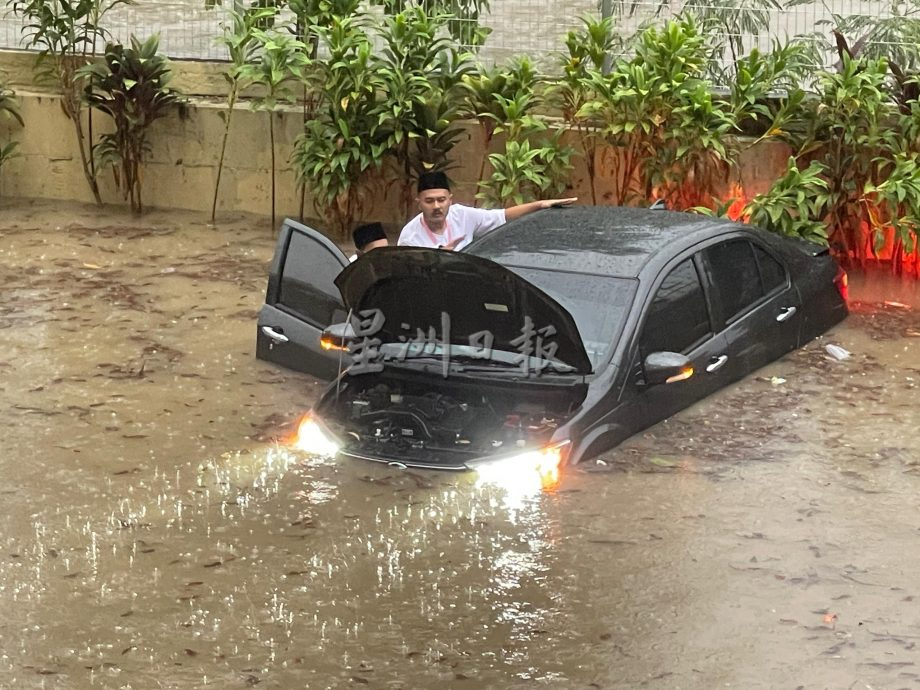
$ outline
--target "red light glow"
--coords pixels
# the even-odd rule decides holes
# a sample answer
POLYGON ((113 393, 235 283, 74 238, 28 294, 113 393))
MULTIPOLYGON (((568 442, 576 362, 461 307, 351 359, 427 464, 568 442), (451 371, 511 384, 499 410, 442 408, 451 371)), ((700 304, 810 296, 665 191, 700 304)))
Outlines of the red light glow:
POLYGON ((837 274, 834 279, 834 282, 844 302, 849 303, 849 281, 847 273, 841 268, 839 268, 837 274))

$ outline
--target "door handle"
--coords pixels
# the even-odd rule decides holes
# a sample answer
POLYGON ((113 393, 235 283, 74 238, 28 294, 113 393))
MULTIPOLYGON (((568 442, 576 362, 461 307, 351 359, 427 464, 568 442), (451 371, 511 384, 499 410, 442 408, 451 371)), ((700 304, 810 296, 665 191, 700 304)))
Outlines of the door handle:
POLYGON ((784 322, 793 316, 797 312, 797 308, 793 306, 794 307, 789 307, 783 308, 779 314, 776 318, 776 322, 784 322))
POLYGON ((708 373, 712 373, 716 371, 722 367, 728 360, 728 355, 721 355, 710 360, 710 363, 706 366, 706 370, 708 373))
POLYGON ((262 326, 261 332, 269 338, 276 344, 286 343, 289 342, 289 338, 282 333, 274 330, 271 326, 262 326))

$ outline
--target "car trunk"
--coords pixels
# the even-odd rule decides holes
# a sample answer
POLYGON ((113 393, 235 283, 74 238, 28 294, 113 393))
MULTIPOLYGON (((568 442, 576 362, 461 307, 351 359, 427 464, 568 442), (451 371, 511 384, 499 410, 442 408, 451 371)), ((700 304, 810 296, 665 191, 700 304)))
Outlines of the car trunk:
POLYGON ((354 457, 408 466, 465 469, 471 463, 490 457, 510 455, 543 447, 553 439, 554 434, 584 399, 586 388, 580 377, 533 381, 469 378, 457 376, 432 380, 431 374, 413 375, 403 369, 388 369, 381 373, 345 376, 339 388, 328 391, 316 408, 317 413, 343 443, 341 453, 354 457))

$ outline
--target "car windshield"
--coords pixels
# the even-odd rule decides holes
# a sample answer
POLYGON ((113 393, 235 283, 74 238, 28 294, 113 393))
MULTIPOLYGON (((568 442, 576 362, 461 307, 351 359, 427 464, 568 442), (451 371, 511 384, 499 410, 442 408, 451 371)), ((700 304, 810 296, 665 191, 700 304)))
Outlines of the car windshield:
MULTIPOLYGON (((459 325, 443 311, 441 325, 418 330, 417 337, 410 337, 409 332, 391 340, 385 338, 376 345, 378 354, 387 362, 426 361, 438 359, 466 370, 481 368, 520 370, 527 373, 573 373, 577 358, 570 345, 559 349, 552 335, 545 336, 537 329, 529 340, 524 330, 520 335, 506 331, 497 336, 487 329, 476 329, 477 323, 468 319, 459 325), (450 333, 451 343, 443 342, 444 333, 450 333), (518 348, 515 341, 524 339, 518 348), (467 338, 469 344, 457 341, 467 338)), ((508 268, 551 297, 571 315, 577 332, 565 334, 563 340, 570 343, 574 339, 582 343, 591 369, 595 371, 609 358, 612 348, 620 336, 627 313, 636 291, 637 281, 600 275, 510 266, 508 268)), ((508 305, 489 302, 483 306, 498 313, 508 312, 508 305)), ((523 314, 512 316, 512 320, 527 316, 523 314)), ((420 317, 410 314, 416 321, 420 317)))
POLYGON ((571 314, 579 331, 593 370, 604 362, 620 335, 628 311, 637 288, 637 281, 623 278, 509 266, 509 268, 548 294, 571 314))

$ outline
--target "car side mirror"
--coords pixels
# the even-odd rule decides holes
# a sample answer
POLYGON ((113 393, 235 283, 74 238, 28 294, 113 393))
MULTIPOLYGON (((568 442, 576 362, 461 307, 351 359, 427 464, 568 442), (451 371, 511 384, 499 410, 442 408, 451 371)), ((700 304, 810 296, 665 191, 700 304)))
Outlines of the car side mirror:
POLYGON ((355 331, 349 322, 333 324, 327 327, 323 332, 320 339, 320 343, 323 350, 338 350, 348 352, 350 348, 350 344, 356 339, 355 331))
POLYGON ((693 366, 689 358, 682 354, 671 352, 653 352, 646 357, 644 363, 644 372, 647 385, 669 384, 688 379, 694 374, 693 366))

